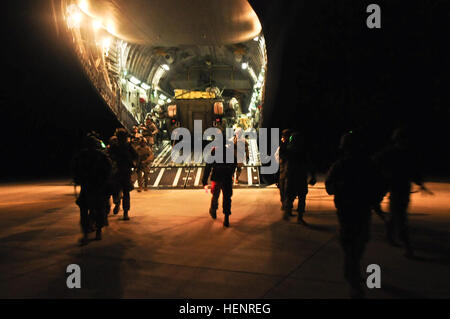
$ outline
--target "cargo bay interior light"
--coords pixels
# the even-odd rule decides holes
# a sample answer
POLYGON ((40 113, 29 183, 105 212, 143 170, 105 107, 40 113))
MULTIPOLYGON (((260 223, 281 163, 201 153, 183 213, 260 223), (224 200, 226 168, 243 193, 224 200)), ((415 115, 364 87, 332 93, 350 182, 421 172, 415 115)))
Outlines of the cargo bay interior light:
POLYGON ((93 20, 92 24, 94 31, 98 31, 101 28, 102 24, 100 20, 93 20))
POLYGON ((130 80, 130 82, 136 85, 138 85, 142 82, 140 80, 133 76, 131 76, 129 80, 130 80))
POLYGON ((107 31, 112 35, 116 34, 115 33, 115 27, 112 21, 109 21, 106 27, 107 31))
POLYGON ((81 22, 83 17, 81 13, 82 12, 75 12, 72 17, 73 17, 74 23, 78 26, 79 26, 81 22))
POLYGON ((108 49, 110 48, 111 44, 111 38, 107 37, 105 38, 104 38, 102 42, 103 48, 108 49))
POLYGON ((243 70, 247 69, 248 67, 248 63, 244 62, 243 62, 241 66, 243 70))
POLYGON ((85 12, 88 12, 89 7, 88 6, 88 2, 85 0, 81 0, 78 2, 78 6, 81 7, 79 8, 85 12))
POLYGON ((150 88, 151 87, 147 84, 143 82, 142 81, 141 86, 144 90, 149 90, 150 88))
POLYGON ((164 70, 169 71, 170 69, 170 68, 167 64, 163 64, 162 67, 164 70))
POLYGON ((73 5, 68 6, 67 9, 67 23, 69 28, 79 28, 83 17, 82 13, 77 6, 72 4, 73 5))

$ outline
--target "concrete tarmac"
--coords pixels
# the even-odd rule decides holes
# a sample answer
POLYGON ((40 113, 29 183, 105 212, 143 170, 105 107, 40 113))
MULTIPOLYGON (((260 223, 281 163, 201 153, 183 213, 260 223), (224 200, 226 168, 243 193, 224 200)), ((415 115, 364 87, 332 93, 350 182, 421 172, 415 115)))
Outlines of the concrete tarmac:
MULTIPOLYGON (((130 221, 122 221, 123 212, 109 217, 109 226, 103 229, 103 240, 80 247, 77 242, 81 235, 79 223, 79 210, 75 204, 74 187, 67 181, 56 181, 21 183, 0 185, 0 298, 284 298, 348 298, 349 291, 342 274, 343 255, 337 237, 338 226, 332 197, 327 195, 322 181, 310 189, 307 201, 306 226, 297 224, 295 216, 288 222, 282 220, 278 189, 274 186, 257 189, 234 189, 230 229, 222 226, 223 216, 220 208, 217 220, 212 220, 208 213, 210 195, 203 190, 152 190, 140 193, 132 191, 130 221), (81 289, 68 289, 66 267, 75 263, 81 267, 81 289)), ((450 183, 427 183, 435 195, 430 197, 417 192, 411 195, 410 216, 411 237, 418 257, 411 259, 404 258, 402 248, 389 246, 385 238, 384 224, 377 216, 373 216, 371 239, 362 262, 364 270, 370 264, 378 264, 381 268, 381 289, 366 289, 367 298, 450 298, 450 183)), ((382 207, 387 211, 387 198, 382 207)))

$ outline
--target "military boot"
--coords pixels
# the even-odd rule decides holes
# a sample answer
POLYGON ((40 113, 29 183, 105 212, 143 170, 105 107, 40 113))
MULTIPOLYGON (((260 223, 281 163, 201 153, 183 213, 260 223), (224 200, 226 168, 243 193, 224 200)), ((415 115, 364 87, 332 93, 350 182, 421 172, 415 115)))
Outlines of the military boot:
POLYGON ((291 208, 285 206, 283 217, 284 220, 289 221, 291 216, 293 216, 292 212, 292 208, 291 208))
POLYGON ((229 227, 229 214, 225 214, 223 225, 225 227, 229 227))
POLYGON ((80 247, 81 246, 87 245, 89 241, 88 234, 89 233, 84 233, 82 238, 80 238, 79 243, 80 247))
POLYGON ((129 220, 130 219, 128 215, 128 210, 126 210, 125 209, 124 214, 123 220, 129 220))
POLYGON ((99 228, 96 230, 96 235, 95 240, 101 240, 102 238, 102 230, 103 229, 99 228))
POLYGON ((306 223, 303 218, 303 213, 299 213, 297 219, 297 223, 301 224, 306 225, 306 223))
POLYGON ((215 219, 217 218, 216 210, 212 208, 210 208, 209 213, 212 218, 215 219))

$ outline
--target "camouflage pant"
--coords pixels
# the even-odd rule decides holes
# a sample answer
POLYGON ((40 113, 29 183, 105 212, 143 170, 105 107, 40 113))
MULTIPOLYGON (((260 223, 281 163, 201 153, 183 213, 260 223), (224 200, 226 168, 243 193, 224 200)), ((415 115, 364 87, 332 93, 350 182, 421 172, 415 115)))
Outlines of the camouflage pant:
POLYGON ((123 193, 122 194, 122 207, 124 211, 129 211, 130 209, 130 192, 133 188, 133 185, 131 183, 131 173, 123 173, 125 174, 120 174, 114 177, 118 187, 116 194, 115 202, 116 204, 116 200, 120 205, 120 199, 117 198, 117 194, 123 193))
POLYGON ((88 233, 91 226, 91 221, 94 222, 97 229, 101 229, 104 225, 105 219, 107 213, 108 203, 108 197, 106 191, 100 190, 96 187, 92 187, 82 186, 81 189, 80 194, 76 202, 80 209, 80 223, 83 233, 88 233))
POLYGON ((409 203, 409 192, 402 195, 391 192, 390 199, 390 204, 389 202, 391 217, 387 223, 388 227, 388 237, 389 235, 393 240, 397 235, 407 248, 410 248, 410 243, 408 221, 408 215, 407 211, 409 203))
POLYGON ((149 177, 149 166, 147 165, 141 165, 137 171, 138 183, 140 189, 142 189, 142 187, 146 188, 148 187, 149 177))
POLYGON ((243 163, 239 163, 237 164, 236 173, 236 180, 239 180, 242 170, 244 166, 244 164, 243 163))
POLYGON ((284 178, 280 178, 279 184, 280 192, 280 201, 281 199, 283 209, 289 213, 292 211, 294 201, 298 197, 298 213, 304 213, 306 204, 305 202, 308 191, 307 179, 303 178, 294 180, 287 177, 282 177, 284 178))
POLYGON ((222 201, 223 213, 226 214, 231 214, 231 208, 232 186, 232 180, 228 181, 230 182, 224 182, 212 181, 211 184, 211 191, 212 195, 211 204, 211 208, 209 209, 216 211, 218 208, 218 202, 220 194, 221 190, 222 191, 223 197, 222 201))

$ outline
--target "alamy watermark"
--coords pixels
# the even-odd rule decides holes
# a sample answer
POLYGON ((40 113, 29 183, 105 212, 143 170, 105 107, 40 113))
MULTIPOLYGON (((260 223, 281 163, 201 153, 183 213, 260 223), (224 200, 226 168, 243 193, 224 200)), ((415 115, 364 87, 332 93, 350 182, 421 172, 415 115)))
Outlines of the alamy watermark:
POLYGON ((367 266, 366 271, 369 275, 366 280, 366 284, 369 289, 377 288, 381 288, 381 267, 377 264, 371 264, 367 266))
POLYGON ((66 280, 66 284, 69 289, 77 288, 81 288, 81 269, 79 265, 75 264, 71 264, 67 266, 66 271, 66 272, 70 274, 67 278, 66 280))
POLYGON ((366 24, 369 29, 375 29, 373 28, 380 29, 381 27, 381 9, 379 5, 377 4, 371 4, 367 6, 366 11, 366 12, 371 14, 366 18, 366 24))
POLYGON ((192 151, 195 155, 197 161, 203 161, 207 163, 223 163, 225 158, 225 163, 232 163, 236 161, 243 163, 246 157, 246 138, 250 139, 259 140, 259 153, 262 166, 261 169, 261 174, 276 174, 280 165, 274 156, 279 146, 279 128, 270 128, 270 144, 268 142, 268 128, 260 128, 258 134, 254 128, 247 131, 225 128, 225 137, 221 130, 215 127, 207 128, 203 133, 201 120, 194 120, 194 134, 193 139, 190 131, 185 128, 176 128, 171 135, 171 139, 178 142, 172 147, 171 156, 172 161, 178 164, 190 163, 192 151), (203 148, 203 141, 211 141, 203 148), (268 148, 269 144, 270 146, 270 154, 268 148), (194 145, 192 150, 192 140, 194 145), (223 145, 226 145, 225 151, 223 145), (212 152, 213 148, 216 151, 212 152), (224 151, 226 152, 224 157, 224 151))

